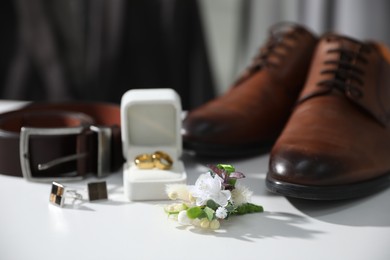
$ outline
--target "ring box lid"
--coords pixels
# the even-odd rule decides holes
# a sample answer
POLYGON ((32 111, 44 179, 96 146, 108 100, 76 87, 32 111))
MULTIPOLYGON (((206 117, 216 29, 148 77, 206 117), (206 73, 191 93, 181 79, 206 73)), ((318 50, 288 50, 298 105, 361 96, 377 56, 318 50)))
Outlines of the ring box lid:
POLYGON ((181 103, 179 95, 172 89, 133 89, 126 92, 123 96, 121 102, 121 119, 123 155, 129 163, 138 155, 144 153, 151 153, 158 150, 161 150, 167 153, 174 159, 178 159, 181 155, 182 151, 181 126, 181 103))

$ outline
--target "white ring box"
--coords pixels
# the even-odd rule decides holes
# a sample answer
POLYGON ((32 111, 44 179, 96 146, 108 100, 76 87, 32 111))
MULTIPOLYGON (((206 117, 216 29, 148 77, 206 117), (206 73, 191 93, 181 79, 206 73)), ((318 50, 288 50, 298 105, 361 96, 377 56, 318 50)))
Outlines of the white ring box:
POLYGON ((181 115, 182 111, 180 98, 176 92, 172 89, 133 89, 128 91, 122 96, 121 105, 121 123, 123 154, 126 159, 123 169, 124 192, 127 199, 131 201, 146 200, 168 200, 165 190, 167 184, 185 184, 187 180, 187 176, 184 165, 181 159, 182 149, 181 126, 181 115), (155 168, 151 169, 139 169, 134 162, 134 158, 141 154, 151 154, 156 151, 162 151, 168 154, 173 160, 172 168, 168 170, 163 170, 155 168))

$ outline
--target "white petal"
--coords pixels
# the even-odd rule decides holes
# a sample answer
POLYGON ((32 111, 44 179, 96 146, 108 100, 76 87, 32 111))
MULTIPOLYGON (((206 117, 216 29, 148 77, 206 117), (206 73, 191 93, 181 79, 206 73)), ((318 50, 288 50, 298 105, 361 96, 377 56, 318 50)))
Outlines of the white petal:
POLYGON ((223 207, 224 207, 228 204, 228 200, 231 198, 231 194, 229 190, 223 190, 213 195, 212 199, 218 204, 223 207))
POLYGON ((191 219, 188 218, 186 210, 182 210, 184 211, 180 211, 178 215, 178 222, 182 225, 191 225, 191 219))

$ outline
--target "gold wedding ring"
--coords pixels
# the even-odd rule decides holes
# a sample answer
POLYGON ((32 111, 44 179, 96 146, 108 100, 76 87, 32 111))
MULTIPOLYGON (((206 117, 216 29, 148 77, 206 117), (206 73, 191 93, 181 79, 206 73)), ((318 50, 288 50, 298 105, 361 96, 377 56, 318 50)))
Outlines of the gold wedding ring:
POLYGON ((152 154, 141 154, 137 156, 134 160, 135 165, 139 168, 142 169, 148 169, 157 168, 163 170, 167 170, 171 168, 173 164, 173 160, 172 159, 167 153, 161 151, 157 151, 152 154))
POLYGON ((148 154, 143 154, 136 156, 136 158, 134 160, 135 163, 138 168, 143 169, 151 169, 155 167, 154 162, 154 158, 153 160, 152 155, 148 154))
POLYGON ((169 169, 172 167, 173 161, 169 155, 161 151, 156 151, 152 156, 154 163, 155 167, 159 168, 157 169, 165 170, 169 169))

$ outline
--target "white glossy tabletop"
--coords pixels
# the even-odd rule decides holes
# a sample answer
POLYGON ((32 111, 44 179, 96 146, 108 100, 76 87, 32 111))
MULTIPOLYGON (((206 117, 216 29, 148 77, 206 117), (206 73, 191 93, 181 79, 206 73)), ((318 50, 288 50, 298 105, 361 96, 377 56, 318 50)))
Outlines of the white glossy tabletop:
MULTIPOLYGON (((55 259, 181 259, 314 259, 363 259, 390 260, 390 188, 365 198, 345 201, 321 202, 290 199, 267 192, 264 181, 268 162, 268 155, 232 161, 220 161, 195 158, 185 153, 182 158, 185 164, 188 176, 188 183, 193 184, 199 175, 205 171, 204 165, 211 163, 231 163, 240 171, 246 173, 246 178, 239 181, 255 192, 251 202, 263 205, 265 212, 230 218, 221 224, 221 229, 217 231, 201 230, 191 227, 183 227, 168 218, 163 210, 164 201, 130 202, 123 197, 122 171, 114 173, 107 178, 109 197, 107 201, 85 202, 60 208, 49 204, 48 200, 51 184, 32 183, 20 178, 0 175, 0 260, 55 259)), ((97 179, 90 178, 80 182, 64 184, 84 189, 87 183, 97 179)), ((7 109, 13 104, 0 102, 0 108, 7 109)))

